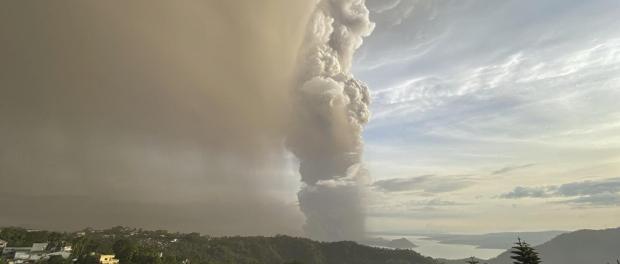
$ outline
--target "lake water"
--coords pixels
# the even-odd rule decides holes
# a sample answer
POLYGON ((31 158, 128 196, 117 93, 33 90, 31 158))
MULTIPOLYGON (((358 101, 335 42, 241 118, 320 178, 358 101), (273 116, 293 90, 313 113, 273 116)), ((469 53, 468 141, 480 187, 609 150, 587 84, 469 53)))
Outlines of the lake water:
POLYGON ((505 250, 498 249, 482 249, 472 245, 452 244, 442 244, 435 240, 424 239, 424 236, 380 236, 386 239, 396 239, 404 237, 419 247, 414 248, 415 251, 423 255, 435 258, 456 259, 461 259, 473 256, 480 258, 487 259, 497 256, 505 250))

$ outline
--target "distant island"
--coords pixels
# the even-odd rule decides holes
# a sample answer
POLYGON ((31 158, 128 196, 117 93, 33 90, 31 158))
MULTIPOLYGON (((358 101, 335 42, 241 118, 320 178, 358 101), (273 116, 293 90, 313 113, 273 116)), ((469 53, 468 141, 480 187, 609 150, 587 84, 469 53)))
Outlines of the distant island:
POLYGON ((546 242, 561 234, 568 233, 568 231, 541 231, 539 232, 506 232, 482 234, 425 234, 423 239, 434 240, 438 241, 443 244, 455 244, 472 245, 479 248, 490 249, 506 249, 511 247, 515 239, 519 237, 527 241, 533 245, 538 245, 546 242))
POLYGON ((412 249, 418 247, 414 243, 405 238, 402 238, 390 240, 379 237, 374 237, 376 238, 370 238, 366 240, 362 241, 359 241, 359 243, 370 246, 387 248, 398 249, 412 249))

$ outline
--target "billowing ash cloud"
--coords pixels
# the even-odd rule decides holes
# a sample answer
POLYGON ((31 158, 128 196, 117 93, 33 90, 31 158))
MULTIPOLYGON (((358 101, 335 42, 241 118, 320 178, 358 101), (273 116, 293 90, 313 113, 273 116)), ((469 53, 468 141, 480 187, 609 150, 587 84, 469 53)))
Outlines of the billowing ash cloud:
POLYGON ((363 146, 361 138, 362 128, 368 121, 370 113, 368 108, 370 99, 368 89, 363 83, 354 78, 350 72, 353 54, 362 43, 362 38, 369 35, 375 26, 369 20, 369 12, 363 0, 320 0, 310 18, 307 34, 301 49, 298 82, 293 94, 294 121, 287 143, 290 150, 298 157, 303 185, 298 195, 301 209, 306 216, 305 230, 308 235, 318 240, 353 240, 362 239, 364 235, 364 209, 363 194, 368 175, 361 164, 363 146))
POLYGON ((311 1, 289 0, 87 1, 59 0, 38 2, 6 1, 0 3, 0 178, 1 225, 19 225, 37 228, 68 229, 122 225, 219 234, 300 234, 303 218, 295 203, 294 190, 288 192, 281 182, 290 177, 289 168, 284 166, 282 140, 286 136, 291 86, 295 79, 295 68, 306 25, 315 3, 311 1))

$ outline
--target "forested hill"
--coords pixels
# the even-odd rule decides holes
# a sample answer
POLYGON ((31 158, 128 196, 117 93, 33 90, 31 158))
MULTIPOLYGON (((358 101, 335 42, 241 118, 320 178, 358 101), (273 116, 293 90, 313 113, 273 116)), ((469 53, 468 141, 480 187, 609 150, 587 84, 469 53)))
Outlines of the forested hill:
POLYGON ((96 254, 116 254, 123 264, 181 263, 186 260, 190 263, 229 264, 286 264, 290 263, 323 264, 436 264, 432 258, 424 257, 412 250, 397 250, 376 248, 362 245, 352 242, 318 242, 307 239, 286 236, 264 237, 214 237, 204 236, 196 233, 184 234, 161 231, 146 231, 120 227, 106 230, 89 230, 73 233, 61 233, 42 231, 28 231, 16 228, 4 228, 0 233, 0 239, 8 241, 10 246, 22 246, 37 242, 50 242, 49 249, 68 244, 73 246, 73 258, 77 258, 79 263, 94 263, 96 254))
MULTIPOLYGON (((545 264, 598 264, 615 263, 620 257, 620 228, 612 228, 614 229, 594 230, 581 230, 560 235, 553 239, 541 245, 534 247, 545 264)), ((506 251, 497 257, 488 261, 491 264, 498 264, 511 263, 510 252, 506 251)))

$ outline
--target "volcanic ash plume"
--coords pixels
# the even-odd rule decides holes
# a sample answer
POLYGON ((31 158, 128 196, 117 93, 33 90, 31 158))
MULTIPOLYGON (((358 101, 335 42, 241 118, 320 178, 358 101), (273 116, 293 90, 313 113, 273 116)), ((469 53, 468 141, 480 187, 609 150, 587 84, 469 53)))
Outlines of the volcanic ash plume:
POLYGON ((362 239, 364 235, 364 204, 363 200, 364 186, 368 176, 361 163, 363 149, 361 135, 363 127, 369 120, 369 93, 367 87, 353 77, 350 71, 354 52, 362 43, 362 38, 369 35, 375 26, 369 20, 369 12, 363 0, 320 0, 311 16, 300 58, 300 68, 297 85, 294 93, 295 107, 294 125, 287 143, 289 148, 299 159, 303 186, 298 195, 301 209, 306 217, 305 232, 313 238, 326 241, 337 240, 355 240, 362 239))
POLYGON ((304 216, 283 195, 282 181, 288 176, 282 150, 282 140, 288 133, 291 82, 296 82, 296 65, 307 22, 316 3, 312 0, 215 0, 157 1, 151 0, 107 1, 57 0, 53 1, 0 1, 0 203, 7 204, 0 214, 0 226, 20 225, 38 229, 75 230, 89 226, 97 228, 120 225, 220 235, 270 235, 278 233, 297 235, 304 216))

